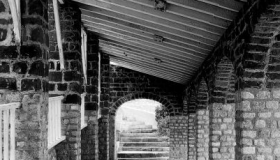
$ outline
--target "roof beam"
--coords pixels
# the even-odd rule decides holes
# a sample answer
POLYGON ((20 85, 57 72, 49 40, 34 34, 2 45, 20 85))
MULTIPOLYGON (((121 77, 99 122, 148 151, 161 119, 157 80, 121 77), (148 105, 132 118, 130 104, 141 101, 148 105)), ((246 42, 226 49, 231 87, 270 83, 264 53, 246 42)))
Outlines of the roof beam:
MULTIPOLYGON (((187 11, 189 11, 185 9, 188 9, 203 13, 212 16, 222 19, 230 21, 235 17, 236 13, 235 11, 230 10, 213 5, 205 3, 195 0, 189 0, 185 1, 181 0, 167 0, 167 7, 166 12, 169 12, 175 14, 183 14, 187 11)), ((154 1, 148 0, 129 0, 129 1, 150 7, 154 7, 154 1)))
POLYGON ((204 43, 197 40, 190 39, 188 36, 186 36, 179 31, 162 26, 157 25, 153 23, 148 22, 139 20, 135 18, 132 18, 128 16, 115 13, 108 11, 102 10, 98 11, 97 7, 93 10, 89 11, 82 9, 81 8, 82 14, 82 18, 87 20, 91 20, 91 17, 94 17, 101 18, 107 21, 111 21, 112 23, 116 23, 121 25, 130 27, 136 29, 141 30, 141 31, 163 36, 164 37, 168 37, 179 42, 194 46, 200 48, 205 48, 209 50, 213 49, 212 48, 215 44, 214 42, 210 42, 210 44, 208 44, 209 42, 204 43), (97 9, 97 11, 95 11, 95 9, 97 9))
MULTIPOLYGON (((185 8, 183 13, 179 13, 176 15, 169 13, 164 12, 160 12, 149 7, 141 5, 124 0, 105 0, 101 1, 97 0, 74 0, 74 1, 89 5, 113 11, 119 13, 128 15, 144 20, 155 22, 160 22, 166 25, 170 25, 171 22, 173 26, 174 24, 175 23, 179 23, 185 25, 191 23, 186 23, 186 18, 190 19, 204 23, 214 26, 218 28, 224 28, 224 29, 229 25, 231 21, 224 20, 202 13, 187 9, 186 10, 185 8)), ((211 32, 211 29, 207 31, 211 32)))
POLYGON ((181 69, 185 68, 183 67, 188 67, 189 70, 196 70, 198 69, 194 66, 197 65, 198 67, 200 63, 195 63, 197 64, 191 63, 189 63, 181 59, 179 59, 173 56, 158 54, 156 53, 146 52, 142 50, 138 50, 133 48, 133 49, 123 46, 120 44, 118 44, 106 41, 100 39, 99 41, 99 45, 101 48, 104 47, 112 49, 116 49, 120 51, 124 52, 130 55, 137 56, 146 57, 151 59, 155 58, 159 58, 166 62, 174 63, 176 67, 176 65, 180 65, 181 69))
POLYGON ((121 57, 121 58, 130 60, 142 62, 149 63, 149 64, 157 66, 163 69, 173 70, 175 74, 176 73, 182 73, 186 74, 191 75, 188 71, 194 72, 197 70, 188 70, 188 68, 182 65, 181 66, 175 63, 171 63, 160 58, 156 57, 149 57, 130 54, 128 52, 124 52, 115 48, 110 48, 106 46, 101 46, 102 51, 108 52, 109 53, 117 57, 121 57), (156 58, 162 60, 162 63, 157 63, 155 59, 156 58))
POLYGON ((209 52, 201 52, 187 48, 183 48, 183 47, 172 44, 169 43, 169 44, 164 41, 162 43, 158 42, 157 42, 152 38, 155 36, 146 37, 140 34, 137 34, 133 32, 129 32, 126 30, 111 27, 101 24, 97 24, 90 22, 85 22, 84 25, 90 28, 94 28, 99 31, 98 32, 102 33, 102 31, 108 32, 108 34, 112 33, 113 34, 121 35, 130 39, 132 38, 132 42, 134 38, 137 42, 139 42, 145 44, 149 44, 161 49, 161 48, 167 50, 165 51, 171 50, 184 53, 184 54, 189 55, 193 55, 194 57, 199 56, 205 57, 208 53, 209 52))
POLYGON ((170 48, 154 46, 155 45, 146 42, 140 41, 132 37, 130 37, 123 35, 100 29, 94 28, 95 27, 86 26, 88 30, 92 31, 93 32, 99 36, 107 39, 111 39, 116 41, 120 41, 126 44, 133 45, 131 46, 136 46, 144 48, 161 53, 166 54, 177 56, 183 58, 188 59, 191 61, 195 61, 200 62, 204 60, 204 59, 207 55, 201 55, 186 54, 185 52, 181 51, 177 51, 170 48))

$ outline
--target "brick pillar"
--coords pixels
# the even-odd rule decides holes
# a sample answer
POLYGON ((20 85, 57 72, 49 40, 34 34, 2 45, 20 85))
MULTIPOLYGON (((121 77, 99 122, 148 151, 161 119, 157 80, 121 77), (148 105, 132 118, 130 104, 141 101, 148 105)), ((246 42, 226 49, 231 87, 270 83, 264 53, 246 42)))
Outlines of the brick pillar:
POLYGON ((191 160, 196 160, 197 144, 197 117, 195 113, 189 113, 188 118, 188 132, 187 130, 188 134, 188 159, 191 160))
POLYGON ((21 46, 15 46, 14 40, 12 18, 7 0, 0 0, 0 11, 1 15, 0 22, 1 27, 0 32, 0 103, 21 102, 21 107, 16 112, 16 159, 21 160, 45 160, 48 158, 47 139, 47 126, 48 122, 47 118, 48 112, 48 64, 47 60, 49 47, 48 42, 47 6, 48 4, 47 0, 35 1, 22 1, 21 10, 22 8, 22 41, 21 46))
POLYGON ((109 97, 110 93, 109 82, 110 84, 109 77, 109 69, 110 65, 109 56, 107 55, 102 54, 101 65, 101 72, 102 76, 101 81, 101 96, 100 101, 101 117, 99 120, 99 131, 98 129, 99 135, 99 160, 109 160, 109 134, 110 130, 109 126, 110 116, 109 111, 110 113, 109 104, 109 97))
POLYGON ((93 160, 93 159, 97 160, 98 158, 98 103, 98 61, 98 39, 95 35, 88 33, 88 58, 87 56, 88 62, 88 72, 87 70, 88 81, 86 85, 84 87, 84 91, 86 94, 85 103, 85 107, 86 121, 88 126, 82 130, 82 140, 81 145, 82 149, 81 154, 82 152, 82 160, 93 160))
POLYGON ((116 153, 115 152, 115 142, 116 144, 115 137, 115 115, 113 115, 111 114, 110 116, 109 127, 110 125, 109 129, 110 127, 109 136, 109 158, 110 160, 114 160, 115 158, 116 153))
POLYGON ((169 129, 170 127, 170 152, 169 159, 172 160, 184 160, 188 159, 188 118, 185 116, 170 116, 169 129))
POLYGON ((201 109, 196 112, 197 119, 197 142, 196 146, 197 152, 197 160, 209 160, 209 111, 206 109, 201 109))
POLYGON ((210 105, 210 114, 209 112, 210 118, 210 159, 217 160, 222 160, 226 159, 231 160, 235 160, 235 147, 236 143, 235 122, 235 103, 229 104, 213 103, 215 104, 210 105))
POLYGON ((50 43, 49 78, 50 82, 49 89, 49 93, 51 96, 60 95, 64 96, 62 111, 62 121, 63 133, 66 137, 66 140, 54 147, 57 153, 57 158, 63 160, 77 160, 81 159, 81 114, 80 109, 81 99, 80 95, 82 90, 82 72, 81 49, 81 38, 80 34, 81 28, 81 14, 79 10, 72 4, 68 2, 60 6, 60 18, 62 37, 63 47, 65 62, 65 70, 61 70, 60 66, 59 55, 57 44, 54 17, 52 1, 50 0, 49 7, 49 31, 50 43))

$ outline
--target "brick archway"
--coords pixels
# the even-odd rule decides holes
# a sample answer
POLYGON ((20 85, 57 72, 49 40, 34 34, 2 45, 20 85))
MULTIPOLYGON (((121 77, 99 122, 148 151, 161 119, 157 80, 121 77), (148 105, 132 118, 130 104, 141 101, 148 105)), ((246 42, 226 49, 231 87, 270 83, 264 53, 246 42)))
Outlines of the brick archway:
POLYGON ((120 98, 111 105, 110 111, 111 115, 115 115, 116 112, 119 107, 126 102, 137 99, 145 99, 154 100, 160 103, 165 107, 168 108, 169 113, 175 109, 168 99, 165 98, 152 93, 140 92, 136 92, 138 93, 131 93, 120 98))

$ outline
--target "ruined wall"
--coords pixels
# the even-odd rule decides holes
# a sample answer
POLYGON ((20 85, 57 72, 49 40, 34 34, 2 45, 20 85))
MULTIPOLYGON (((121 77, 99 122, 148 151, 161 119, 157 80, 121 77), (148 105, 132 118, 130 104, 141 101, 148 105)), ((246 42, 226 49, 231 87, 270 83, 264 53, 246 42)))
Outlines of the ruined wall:
POLYGON ((40 159, 44 160, 48 158, 47 139, 47 126, 48 122, 47 118, 48 108, 48 53, 49 48, 48 43, 48 4, 47 0, 39 0, 35 1, 27 0, 21 2, 22 20, 21 36, 22 40, 21 44, 15 45, 13 30, 13 24, 8 3, 8 0, 1 0, 0 3, 0 81, 0 103, 21 102, 21 107, 16 112, 16 159, 31 160, 40 159))

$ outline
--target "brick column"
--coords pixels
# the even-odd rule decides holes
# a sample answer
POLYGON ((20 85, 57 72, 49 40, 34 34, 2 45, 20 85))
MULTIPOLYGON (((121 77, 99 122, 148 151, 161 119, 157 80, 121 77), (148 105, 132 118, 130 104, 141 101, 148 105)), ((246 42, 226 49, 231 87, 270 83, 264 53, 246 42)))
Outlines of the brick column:
POLYGON ((209 160, 209 111, 206 109, 201 109, 197 111, 197 142, 196 146, 197 152, 197 160, 209 160))
POLYGON ((48 26, 47 13, 48 0, 34 1, 22 1, 21 10, 22 8, 22 37, 21 35, 22 41, 21 46, 16 46, 14 40, 12 18, 7 0, 0 0, 0 11, 1 15, 0 22, 0 90, 0 103, 21 102, 21 107, 16 112, 16 159, 21 160, 45 160, 48 158, 47 139, 47 126, 48 122, 47 118, 48 112, 48 60, 48 34, 47 30, 48 26))
POLYGON ((197 146, 197 117, 195 113, 190 113, 188 116, 188 132, 187 130, 188 134, 188 159, 191 160, 196 160, 197 148, 196 150, 197 146))
POLYGON ((231 104, 213 103, 210 107, 210 155, 210 159, 217 160, 222 160, 226 159, 231 160, 235 160, 235 147, 236 143, 235 122, 235 104, 231 104))
POLYGON ((98 158, 98 103, 98 61, 98 39, 95 35, 88 33, 88 58, 87 56, 88 62, 88 69, 87 73, 88 79, 87 83, 84 87, 84 91, 86 94, 85 103, 85 107, 86 121, 88 126, 82 130, 82 140, 81 145, 82 149, 81 154, 82 152, 82 160, 93 160, 93 159, 97 160, 98 158))
POLYGON ((104 54, 102 54, 101 65, 101 72, 102 76, 101 81, 101 96, 100 101, 101 117, 99 120, 99 131, 98 129, 99 135, 99 160, 109 160, 109 134, 110 130, 109 125, 110 118, 109 99, 110 92, 109 83, 110 83, 109 78, 109 69, 110 65, 109 56, 104 54))
POLYGON ((172 160, 184 160, 188 159, 188 118, 185 116, 170 116, 169 129, 170 127, 170 152, 169 159, 172 160))
POLYGON ((109 158, 110 160, 114 160, 115 158, 115 142, 116 144, 115 137, 115 115, 110 115, 109 128, 110 128, 109 135, 109 158))
POLYGON ((49 31, 50 43, 49 77, 50 83, 49 88, 49 92, 51 96, 60 95, 64 96, 62 111, 63 134, 66 136, 66 140, 54 147, 56 151, 57 158, 63 160, 77 160, 81 159, 81 114, 80 109, 81 99, 80 95, 82 91, 82 77, 81 44, 81 38, 80 34, 81 28, 81 14, 79 10, 69 2, 65 2, 65 4, 60 6, 60 18, 64 56, 65 60, 65 70, 61 70, 60 66, 59 55, 57 44, 55 26, 53 8, 52 1, 50 0, 49 7, 49 31))

